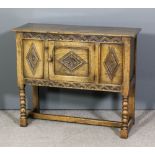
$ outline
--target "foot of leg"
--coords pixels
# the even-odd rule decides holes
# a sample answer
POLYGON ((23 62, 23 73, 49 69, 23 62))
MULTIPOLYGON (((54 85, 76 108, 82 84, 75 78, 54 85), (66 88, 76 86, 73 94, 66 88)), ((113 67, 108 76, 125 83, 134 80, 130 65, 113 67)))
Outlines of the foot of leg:
POLYGON ((128 138, 128 130, 124 129, 121 129, 120 132, 120 137, 126 139, 128 138))

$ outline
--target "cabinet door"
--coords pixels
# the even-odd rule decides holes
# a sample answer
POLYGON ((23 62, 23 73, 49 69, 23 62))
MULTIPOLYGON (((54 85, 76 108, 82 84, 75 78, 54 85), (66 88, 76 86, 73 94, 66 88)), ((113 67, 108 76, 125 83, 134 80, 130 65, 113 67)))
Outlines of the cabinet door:
POLYGON ((101 51, 100 58, 101 62, 100 67, 100 83, 111 84, 120 84, 122 83, 123 73, 122 75, 123 65, 123 46, 120 44, 101 44, 101 51))
POLYGON ((44 58, 44 42, 40 40, 25 40, 27 39, 23 40, 23 45, 24 61, 24 77, 27 78, 39 78, 39 79, 43 78, 43 68, 44 60, 43 62, 44 58))
POLYGON ((70 81, 86 82, 90 82, 94 81, 94 65, 93 65, 95 60, 94 59, 94 44, 90 43, 69 42, 55 42, 49 41, 49 76, 50 80, 70 81))

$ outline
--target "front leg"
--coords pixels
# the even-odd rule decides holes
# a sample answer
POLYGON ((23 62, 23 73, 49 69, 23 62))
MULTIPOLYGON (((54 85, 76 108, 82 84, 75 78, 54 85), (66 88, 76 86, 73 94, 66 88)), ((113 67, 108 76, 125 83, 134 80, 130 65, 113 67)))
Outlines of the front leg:
POLYGON ((27 122, 26 105, 25 94, 25 85, 23 85, 19 88, 20 102, 20 126, 23 127, 27 126, 28 123, 27 122))
POLYGON ((132 119, 134 125, 135 121, 135 84, 136 83, 132 82, 130 91, 129 96, 129 115, 130 119, 132 119))
POLYGON ((120 133, 120 137, 123 138, 128 138, 128 125, 129 119, 128 104, 128 97, 123 97, 122 104, 122 125, 120 133))

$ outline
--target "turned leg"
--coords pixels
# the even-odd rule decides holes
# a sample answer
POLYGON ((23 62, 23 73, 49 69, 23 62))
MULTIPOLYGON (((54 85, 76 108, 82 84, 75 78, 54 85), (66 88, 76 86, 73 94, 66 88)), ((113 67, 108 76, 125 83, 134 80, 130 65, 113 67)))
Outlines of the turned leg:
POLYGON ((39 87, 37 86, 32 86, 32 100, 33 112, 38 112, 39 114, 40 110, 39 97, 39 87))
POLYGON ((135 83, 131 88, 129 95, 129 115, 130 119, 134 120, 133 121, 133 125, 135 121, 135 83))
POLYGON ((120 132, 120 137, 123 138, 128 138, 128 123, 129 119, 128 108, 128 97, 123 97, 122 104, 122 126, 120 132))
POLYGON ((20 102, 20 126, 23 127, 27 126, 27 120, 26 107, 25 92, 25 85, 23 85, 23 86, 19 88, 20 102))

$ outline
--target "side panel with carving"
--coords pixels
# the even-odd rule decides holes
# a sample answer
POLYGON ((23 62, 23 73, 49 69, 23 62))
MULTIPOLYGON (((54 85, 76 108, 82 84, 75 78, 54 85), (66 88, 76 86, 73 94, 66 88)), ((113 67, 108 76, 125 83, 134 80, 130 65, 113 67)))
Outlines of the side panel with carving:
POLYGON ((90 82, 94 81, 94 61, 95 63, 94 56, 94 45, 93 43, 89 43, 69 42, 55 42, 49 41, 49 60, 51 60, 49 63, 49 72, 50 76, 49 76, 51 80, 77 81, 82 82, 90 82))
POLYGON ((24 58, 24 77, 27 78, 36 78, 40 79, 43 78, 43 68, 44 60, 43 62, 44 56, 44 42, 39 40, 23 40, 23 44, 24 58))
POLYGON ((118 44, 101 44, 101 51, 100 60, 101 58, 100 64, 100 83, 113 84, 122 84, 122 78, 123 60, 123 46, 118 44))

